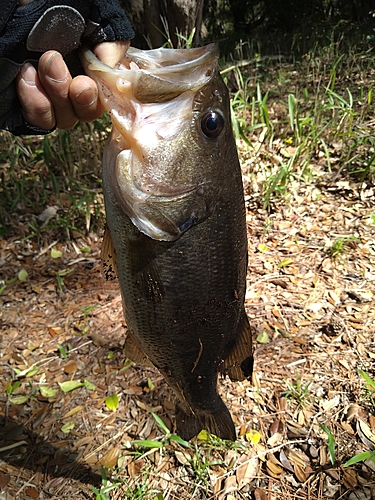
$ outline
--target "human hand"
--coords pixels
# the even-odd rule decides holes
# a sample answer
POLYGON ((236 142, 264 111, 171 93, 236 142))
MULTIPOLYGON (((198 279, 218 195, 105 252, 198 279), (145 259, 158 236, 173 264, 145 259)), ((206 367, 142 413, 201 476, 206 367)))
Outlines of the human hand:
MULTIPOLYGON (((23 116, 30 124, 48 131, 56 126, 61 129, 71 129, 79 120, 89 122, 94 120, 102 114, 103 108, 98 98, 98 91, 96 83, 86 75, 78 75, 73 79, 60 53, 55 51, 48 51, 41 56, 38 65, 38 71, 29 63, 24 64, 18 76, 17 85, 17 94, 22 107, 23 116)), ((93 50, 101 61, 112 67, 123 59, 131 41, 117 41, 98 44, 93 50)))

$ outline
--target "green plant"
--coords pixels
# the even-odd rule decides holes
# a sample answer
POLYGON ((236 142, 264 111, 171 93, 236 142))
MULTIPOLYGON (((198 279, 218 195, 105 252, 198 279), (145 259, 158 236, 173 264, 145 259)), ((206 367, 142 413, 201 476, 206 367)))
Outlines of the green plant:
POLYGON ((327 250, 327 252, 332 259, 334 259, 344 254, 348 247, 353 247, 359 240, 357 237, 353 236, 346 236, 342 237, 338 237, 327 250))
POLYGON ((368 451, 360 453, 356 455, 343 464, 343 467, 347 467, 355 464, 360 462, 364 462, 369 459, 375 462, 375 450, 371 451, 368 451))
POLYGON ((106 471, 104 467, 101 467, 102 485, 99 491, 96 487, 92 486, 92 489, 95 495, 95 500, 110 500, 108 493, 113 490, 116 489, 121 486, 121 482, 115 483, 113 483, 108 480, 106 471))
POLYGON ((358 373, 359 373, 366 383, 366 391, 365 395, 370 401, 373 407, 375 408, 375 382, 367 373, 362 370, 359 370, 358 373))
POLYGON ((319 425, 323 431, 327 434, 328 438, 328 450, 331 462, 334 467, 336 459, 335 454, 335 440, 333 435, 329 428, 322 424, 319 424, 319 425))
POLYGON ((308 404, 311 400, 311 396, 309 393, 311 381, 307 381, 304 385, 302 382, 301 378, 297 376, 295 382, 291 383, 290 381, 286 381, 286 383, 288 390, 282 394, 283 396, 291 400, 296 402, 298 408, 302 408, 308 404))
POLYGON ((71 349, 72 349, 72 345, 70 344, 67 345, 67 349, 62 345, 58 344, 57 347, 59 351, 61 356, 63 359, 67 359, 68 358, 68 354, 71 349))
POLYGON ((177 443, 182 446, 188 448, 190 447, 190 443, 184 440, 177 435, 172 434, 161 418, 156 414, 152 412, 152 415, 157 424, 164 433, 165 434, 158 439, 154 440, 136 440, 131 442, 130 445, 137 448, 139 447, 148 449, 157 448, 162 448, 166 446, 169 442, 173 442, 177 443))

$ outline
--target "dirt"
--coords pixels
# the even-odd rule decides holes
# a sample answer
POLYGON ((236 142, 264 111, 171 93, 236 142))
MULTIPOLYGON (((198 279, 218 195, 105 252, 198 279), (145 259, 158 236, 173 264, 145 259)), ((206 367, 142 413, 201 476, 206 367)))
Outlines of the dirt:
POLYGON ((375 344, 374 340, 375 226, 372 188, 354 181, 317 176, 320 182, 291 186, 289 200, 274 203, 272 213, 261 209, 252 189, 256 169, 251 158, 243 160, 248 229, 249 257, 246 309, 255 332, 255 368, 252 382, 234 383, 220 379, 220 391, 235 420, 241 446, 234 448, 203 441, 202 449, 221 459, 205 469, 205 481, 199 481, 192 465, 194 454, 188 450, 188 458, 171 442, 153 452, 153 470, 148 473, 149 496, 128 496, 142 481, 149 456, 131 454, 133 440, 151 440, 163 434, 150 413, 155 411, 172 431, 174 424, 174 400, 160 373, 130 364, 123 352, 126 329, 117 282, 104 282, 100 266, 100 235, 77 235, 72 241, 34 242, 16 235, 0 241, 1 279, 8 283, 23 268, 28 276, 6 286, 0 297, 0 376, 0 499, 55 498, 94 498, 92 485, 102 488, 101 466, 122 466, 114 470, 119 486, 111 498, 155 498, 158 491, 166 498, 271 499, 375 498, 375 462, 370 459, 344 468, 343 464, 353 456, 375 448, 374 386, 369 388, 359 369, 374 379, 375 344), (58 384, 68 381, 90 382, 69 392, 63 392, 58 384), (120 402, 114 412, 106 406, 106 397, 117 394, 120 402), (327 429, 334 440, 334 457, 330 457, 327 429), (56 394, 41 393, 40 387, 56 389, 56 394))

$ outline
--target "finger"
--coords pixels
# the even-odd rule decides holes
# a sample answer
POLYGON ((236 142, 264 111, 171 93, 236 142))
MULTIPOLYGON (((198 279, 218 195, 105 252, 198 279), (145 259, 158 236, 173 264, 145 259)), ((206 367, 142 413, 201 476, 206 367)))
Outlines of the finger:
POLYGON ((103 113, 104 109, 98 97, 98 91, 96 83, 88 76, 80 75, 73 79, 70 85, 69 92, 70 99, 73 105, 74 110, 78 118, 82 121, 90 122, 98 118, 103 113))
POLYGON ((55 117, 53 107, 51 102, 41 83, 37 73, 34 67, 30 63, 26 63, 22 68, 18 76, 17 89, 17 93, 23 110, 23 114, 26 121, 33 125, 46 130, 52 129, 55 125, 55 117))
POLYGON ((48 51, 41 56, 38 66, 38 74, 43 87, 52 103, 55 115, 57 127, 61 129, 70 129, 76 124, 78 120, 69 96, 69 89, 72 78, 66 65, 60 53, 53 51, 48 51))
POLYGON ((101 61, 109 66, 113 67, 117 64, 122 61, 130 45, 130 40, 124 41, 106 42, 99 44, 94 48, 94 52, 101 61))

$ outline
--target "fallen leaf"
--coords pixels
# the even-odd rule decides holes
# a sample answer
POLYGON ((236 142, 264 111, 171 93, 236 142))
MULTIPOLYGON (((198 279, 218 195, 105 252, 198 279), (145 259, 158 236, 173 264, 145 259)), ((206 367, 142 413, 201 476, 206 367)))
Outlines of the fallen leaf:
POLYGON ((63 425, 60 430, 65 434, 67 434, 74 428, 75 424, 74 422, 70 422, 63 425))
POLYGON ((60 383, 61 382, 58 383, 61 389, 64 393, 67 393, 76 389, 84 386, 84 383, 83 383, 79 381, 71 380, 72 381, 68 381, 60 383))
POLYGON ((29 396, 21 395, 19 396, 10 397, 9 400, 12 404, 19 405, 23 404, 27 402, 29 398, 29 396))
POLYGON ((267 471, 273 478, 278 479, 279 479, 283 472, 282 468, 275 464, 270 460, 267 460, 266 465, 267 471))
POLYGON ((269 497, 266 491, 262 489, 258 488, 257 487, 254 491, 254 500, 269 500, 269 497))
POLYGON ((258 343, 265 344, 269 342, 269 337, 267 333, 263 330, 257 337, 256 339, 258 343))
POLYGON ((0 490, 4 489, 9 483, 11 478, 9 475, 0 471, 0 490))
POLYGON ((84 409, 84 407, 83 405, 79 405, 65 413, 63 416, 64 419, 69 418, 79 412, 83 409, 84 409))
POLYGON ((45 224, 42 225, 46 225, 49 222, 51 218, 55 217, 59 208, 56 206, 48 206, 43 212, 38 215, 37 219, 45 224))
POLYGON ((119 403, 119 398, 117 394, 114 394, 106 398, 105 403, 107 408, 112 411, 116 411, 118 407, 119 403))
POLYGON ((117 464, 118 458, 120 454, 121 450, 121 446, 116 446, 108 451, 99 461, 99 464, 105 467, 110 468, 115 467, 117 464))
POLYGON ((176 450, 175 453, 175 455, 178 461, 181 465, 185 465, 190 463, 191 459, 191 456, 186 453, 176 450))
POLYGON ((65 373, 70 374, 76 371, 77 371, 77 362, 74 360, 70 360, 64 365, 64 369, 63 367, 65 373))
POLYGON ((240 490, 245 484, 247 484, 252 481, 256 476, 258 471, 259 465, 259 459, 255 456, 246 460, 246 462, 241 465, 236 471, 236 476, 238 485, 240 490))
POLYGON ((375 436, 372 432, 370 428, 363 420, 359 419, 357 421, 357 432, 362 442, 371 449, 375 449, 375 436))
POLYGON ((28 276, 28 272, 23 268, 18 272, 17 276, 19 280, 23 282, 27 280, 28 276))
POLYGON ((61 251, 54 248, 52 248, 51 251, 51 258, 53 259, 57 259, 62 257, 62 253, 61 251))
POLYGON ((283 466, 285 468, 291 472, 294 473, 294 471, 293 467, 286 456, 284 451, 283 448, 280 452, 279 458, 280 462, 283 466))
POLYGON ((260 431, 254 430, 253 429, 246 432, 245 437, 247 441, 254 445, 258 444, 261 438, 261 434, 258 432, 260 431))
POLYGON ((30 487, 25 489, 25 494, 30 497, 33 498, 39 498, 39 492, 34 488, 30 487))
POLYGON ((40 386, 40 392, 43 397, 48 398, 52 398, 57 394, 58 390, 56 389, 51 388, 43 386, 40 386))

